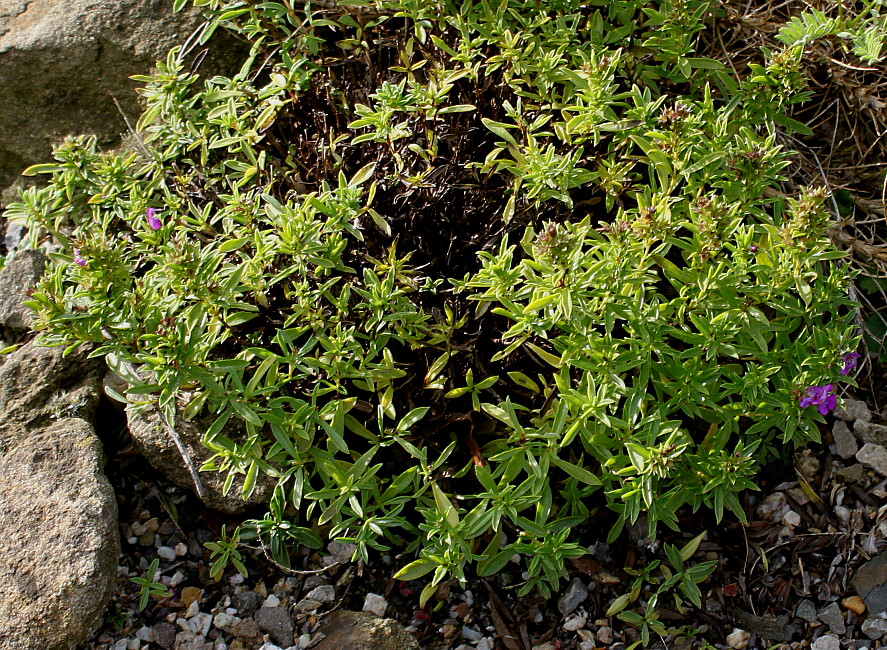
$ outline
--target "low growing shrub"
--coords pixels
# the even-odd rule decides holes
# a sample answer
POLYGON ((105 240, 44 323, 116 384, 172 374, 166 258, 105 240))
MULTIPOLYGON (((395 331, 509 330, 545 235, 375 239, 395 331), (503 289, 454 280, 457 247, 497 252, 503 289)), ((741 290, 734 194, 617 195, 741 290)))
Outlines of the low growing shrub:
MULTIPOLYGON (((395 547, 419 551, 400 578, 429 577, 423 603, 444 578, 495 574, 517 552, 529 577, 519 592, 549 592, 565 574, 564 559, 584 554, 583 528, 601 503, 615 513, 610 539, 645 512, 652 536, 660 523, 677 529, 680 507, 744 517, 738 495, 783 445, 813 441, 855 347, 847 272, 825 235, 830 223, 823 190, 783 185, 792 154, 777 141, 777 128, 804 131, 784 110, 804 97, 805 78, 797 72, 806 41, 795 39, 740 79, 715 60, 693 55, 698 36, 719 9, 711 0, 524 0, 440 2, 346 0, 335 6, 240 0, 196 0, 213 15, 202 38, 221 26, 249 38, 253 53, 235 76, 204 79, 183 67, 178 49, 141 81, 148 108, 138 124, 142 142, 130 153, 100 153, 91 139, 70 140, 55 152, 56 162, 29 170, 49 175, 47 187, 27 190, 6 215, 28 225, 31 244, 54 246, 48 275, 31 297, 44 343, 75 347, 87 340, 134 384, 129 391, 159 405, 169 425, 210 412, 215 418, 203 442, 216 455, 206 468, 243 476, 246 495, 263 472, 278 482, 266 516, 246 524, 238 539, 258 535, 282 564, 294 543, 319 545, 318 532, 356 545, 359 558, 395 547), (233 420, 243 421, 245 436, 228 437, 233 420)), ((691 597, 704 571, 684 581, 691 597)))

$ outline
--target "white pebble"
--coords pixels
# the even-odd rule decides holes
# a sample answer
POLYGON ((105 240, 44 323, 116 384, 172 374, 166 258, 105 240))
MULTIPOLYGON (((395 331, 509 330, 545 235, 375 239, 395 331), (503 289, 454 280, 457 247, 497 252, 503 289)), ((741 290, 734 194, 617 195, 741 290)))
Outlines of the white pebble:
POLYGON ((180 571, 176 571, 170 579, 168 587, 174 587, 182 583, 185 579, 185 575, 180 571))
POLYGON ((136 545, 138 542, 138 538, 134 536, 126 538, 127 543, 131 545, 136 545))
POLYGON ((244 576, 239 573, 237 573, 232 576, 228 578, 228 581, 231 586, 236 586, 242 584, 244 581, 244 576))
POLYGON ((801 522, 801 518, 799 514, 792 510, 790 510, 784 514, 782 518, 782 523, 788 527, 795 528, 799 526, 801 522))
POLYGON ((298 639, 298 647, 302 649, 307 649, 312 639, 310 634, 302 634, 298 639))
POLYGON ((726 641, 729 647, 735 650, 744 650, 748 645, 750 634, 748 631, 737 628, 734 628, 732 632, 727 636, 726 641))
POLYGON ((219 612, 213 619, 213 625, 218 629, 228 633, 232 633, 232 630, 242 619, 227 613, 219 612))
POLYGON ((263 607, 270 608, 274 608, 278 607, 280 603, 280 599, 272 594, 267 597, 263 603, 263 607))
POLYGON ((182 557, 186 555, 188 551, 188 547, 187 544, 179 542, 175 547, 174 550, 176 557, 182 557))
POLYGON ((566 621, 563 626, 564 630, 574 632, 586 626, 587 620, 587 616, 583 613, 582 613, 566 621))
POLYGON ((462 629, 462 637, 475 642, 479 642, 484 636, 483 634, 466 625, 462 629))
POLYGON ((476 645, 476 650, 494 650, 494 643, 489 637, 485 637, 476 645))
POLYGON ((153 642, 155 638, 154 634, 154 630, 152 627, 144 626, 136 632, 136 638, 142 641, 149 642, 153 642))
POLYGON ((213 619, 212 615, 205 613, 198 613, 190 620, 191 630, 196 634, 204 638, 209 632, 213 619))
POLYGON ((199 613, 199 604, 197 600, 194 600, 189 606, 184 616, 189 619, 193 617, 199 613))
POLYGON ((175 560, 176 556, 175 550, 167 546, 160 546, 157 550, 158 556, 164 560, 171 561, 175 560))
POLYGON ((384 597, 373 593, 367 593, 363 607, 363 611, 374 614, 379 617, 384 617, 387 609, 387 602, 384 597))
POLYGON ((128 643, 127 648, 127 650, 140 650, 141 644, 140 640, 138 639, 133 639, 128 643))

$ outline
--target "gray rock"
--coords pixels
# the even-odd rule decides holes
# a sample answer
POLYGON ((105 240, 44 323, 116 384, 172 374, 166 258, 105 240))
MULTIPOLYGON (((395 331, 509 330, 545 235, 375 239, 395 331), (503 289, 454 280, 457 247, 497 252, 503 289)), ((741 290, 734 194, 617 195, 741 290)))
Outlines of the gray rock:
POLYGON ((817 613, 817 618, 828 626, 831 631, 838 635, 842 635, 846 632, 846 628, 842 612, 838 603, 832 602, 817 613))
POLYGON ((836 447, 836 453, 844 459, 853 458, 859 449, 856 438, 844 421, 839 420, 834 423, 832 432, 836 447))
POLYGON ((262 630, 270 634, 273 640, 278 644, 284 647, 288 647, 294 644, 294 637, 293 633, 294 629, 293 621, 291 617, 284 608, 276 607, 262 607, 255 613, 254 618, 256 622, 262 630))
POLYGON ((566 591, 558 601, 558 608, 562 615, 566 617, 579 607, 587 598, 589 593, 587 588, 579 578, 574 578, 566 591))
POLYGON ((863 443, 871 443, 883 446, 887 446, 887 426, 873 423, 862 420, 858 420, 854 422, 853 428, 856 435, 863 443))
POLYGON ((816 618, 816 606, 810 599, 803 599, 798 605, 795 611, 795 616, 809 622, 813 622, 816 618))
MULTIPOLYGON (((156 469, 177 485, 197 491, 193 479, 172 435, 162 423, 159 411, 154 404, 143 407, 127 407, 127 417, 134 448, 156 469)), ((243 513, 250 505, 268 503, 276 483, 261 471, 255 488, 249 500, 244 501, 241 497, 244 475, 237 475, 228 494, 222 494, 227 472, 206 471, 199 474, 204 491, 203 502, 210 508, 229 514, 243 513)), ((201 444, 201 439, 214 420, 216 415, 206 414, 189 421, 177 420, 174 428, 195 468, 199 468, 214 455, 201 444)), ((223 433, 229 439, 238 440, 243 434, 232 417, 223 433)), ((143 400, 145 396, 129 395, 129 399, 136 403, 143 400)))
POLYGON ((164 650, 171 650, 176 638, 176 627, 167 622, 162 622, 154 627, 155 638, 154 643, 164 650))
POLYGON ((410 634, 397 622, 391 619, 381 619, 371 614, 346 611, 338 611, 325 618, 320 630, 325 636, 314 648, 314 650, 383 650, 419 650, 419 646, 414 637, 410 634))
MULTIPOLYGON (((134 123, 141 112, 141 101, 135 91, 138 84, 129 78, 134 74, 144 74, 175 45, 181 45, 203 21, 199 11, 192 8, 174 14, 170 0, 0 0, 0 186, 8 186, 27 165, 50 160, 52 146, 68 135, 86 133, 97 135, 101 146, 115 145, 127 128, 120 110, 134 123)), ((211 76, 220 70, 235 69, 232 52, 241 50, 234 39, 219 30, 211 55, 201 69, 211 76)))
POLYGON ((66 650, 84 641, 92 629, 100 624, 112 592, 120 549, 115 495, 102 470, 102 447, 91 426, 82 419, 63 419, 40 432, 35 432, 10 449, 0 462, 0 574, 0 647, 19 650, 66 650))
POLYGON ((314 600, 320 603, 331 603, 336 599, 335 588, 331 585, 320 585, 307 594, 307 598, 314 600))
POLYGON ((834 635, 824 635, 812 643, 811 648, 813 650, 840 650, 840 641, 838 637, 834 635))
POLYGON ((844 404, 834 410, 834 416, 845 421, 852 421, 856 420, 871 421, 871 414, 865 402, 857 400, 844 400, 844 404))
POLYGON ((868 618, 862 623, 861 630, 869 639, 874 640, 880 639, 887 634, 887 620, 879 618, 868 618))
POLYGON ((44 271, 46 259, 41 250, 25 250, 17 253, 6 261, 5 265, 0 272, 0 325, 6 328, 15 329, 27 329, 32 326, 35 312, 21 304, 28 299, 27 291, 34 288, 42 276, 44 271))
POLYGON ((868 612, 874 616, 879 616, 887 612, 887 552, 883 552, 858 568, 852 579, 853 586, 864 601, 868 612))
POLYGON ((44 348, 31 341, 8 356, 0 369, 0 454, 32 431, 43 428, 54 420, 69 417, 76 417, 91 420, 101 397, 101 384, 106 364, 100 359, 88 359, 89 346, 85 346, 64 358, 64 347, 44 348))
POLYGON ((244 591, 240 593, 236 593, 233 597, 233 606, 237 609, 239 614, 243 617, 248 617, 253 615, 259 608, 263 599, 261 595, 253 591, 244 591))
POLYGON ((388 604, 385 598, 380 595, 372 593, 367 593, 365 599, 363 607, 363 612, 371 613, 383 619, 387 610, 388 604))
POLYGON ((882 475, 887 476, 887 449, 879 445, 871 443, 867 443, 856 453, 856 459, 861 463, 870 467, 882 475))

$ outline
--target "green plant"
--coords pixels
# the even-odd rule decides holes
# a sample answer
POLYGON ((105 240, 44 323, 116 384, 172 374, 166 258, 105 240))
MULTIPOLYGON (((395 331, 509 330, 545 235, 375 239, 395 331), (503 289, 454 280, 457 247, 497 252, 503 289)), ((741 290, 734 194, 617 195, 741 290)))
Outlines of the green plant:
POLYGON ((639 629, 641 633, 641 639, 629 648, 649 645, 651 632, 663 638, 669 631, 660 619, 656 608, 665 594, 671 594, 675 611, 683 614, 686 610, 685 599, 696 608, 702 608, 701 595, 698 587, 716 567, 717 561, 711 560, 687 565, 707 533, 702 533, 679 549, 673 545, 665 544, 663 549, 669 565, 664 564, 659 560, 654 560, 641 569, 625 568, 626 572, 635 577, 628 592, 616 598, 606 612, 607 617, 613 615, 639 629), (626 609, 641 599, 644 601, 637 611, 626 609))
POLYGON ((147 605, 149 600, 153 597, 165 598, 172 594, 163 583, 158 581, 159 571, 159 559, 155 558, 150 564, 146 572, 145 577, 138 577, 130 578, 131 581, 140 587, 139 595, 140 594, 138 607, 139 611, 144 610, 147 605))
MULTIPOLYGON (((29 226, 29 243, 53 242, 49 273, 31 297, 44 343, 73 348, 88 340, 130 384, 131 410, 156 402, 167 423, 210 415, 204 443, 215 455, 202 469, 228 473, 225 488, 251 495, 262 473, 277 482, 267 514, 211 546, 217 578, 229 561, 241 571, 238 540, 260 540, 277 562, 288 566, 291 545, 323 546, 316 529, 356 545, 355 558, 399 547, 419 555, 397 574, 402 580, 428 577, 423 604, 447 576, 492 575, 518 553, 529 576, 518 592, 550 593, 565 574, 564 560, 583 554, 575 534, 599 503, 613 512, 609 540, 645 512, 652 536, 660 523, 677 529, 679 507, 745 517, 737 496, 781 446, 817 440, 823 410, 807 407, 810 389, 841 381, 845 355, 857 346, 842 254, 829 245, 824 191, 784 185, 793 155, 779 143, 779 127, 800 129, 785 110, 806 96, 800 57, 807 44, 832 32, 803 20, 788 27, 812 32, 739 77, 693 50, 714 9, 709 0, 570 0, 439 3, 351 1, 331 8, 239 0, 199 0, 211 15, 202 39, 221 26, 244 34, 254 48, 235 76, 202 79, 186 69, 175 49, 153 75, 139 76, 148 107, 138 125, 144 142, 136 153, 99 153, 93 139, 76 138, 56 149, 55 162, 28 170, 50 178, 45 187, 27 189, 5 215, 29 226)), ((691 598, 700 570, 681 568, 669 550, 673 572, 659 582, 691 598)), ((641 630, 659 630, 653 608, 641 630)))
POLYGON ((226 528, 223 524, 219 540, 215 542, 208 542, 203 545, 211 551, 211 557, 212 563, 209 574, 212 579, 216 581, 220 580, 229 562, 245 578, 248 574, 241 553, 237 550, 240 539, 240 528, 236 529, 229 538, 226 534, 226 528))

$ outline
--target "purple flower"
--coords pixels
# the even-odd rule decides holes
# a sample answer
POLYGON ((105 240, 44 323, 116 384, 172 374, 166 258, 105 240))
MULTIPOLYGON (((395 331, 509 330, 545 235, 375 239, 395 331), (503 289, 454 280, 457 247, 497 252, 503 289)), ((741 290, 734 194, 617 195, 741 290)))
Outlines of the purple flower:
POLYGON ((150 207, 146 209, 146 215, 149 226, 154 230, 158 230, 162 227, 162 223, 160 219, 156 215, 157 209, 150 207))
POLYGON ((857 360, 862 356, 858 353, 852 352, 848 352, 842 355, 843 368, 839 371, 843 375, 847 375, 857 367, 857 360))
POLYGON ((87 263, 87 260, 81 256, 80 249, 74 247, 73 252, 73 259, 74 263, 81 267, 85 267, 87 263))
POLYGON ((799 405, 802 409, 811 406, 817 406, 818 410, 821 415, 826 415, 836 407, 836 397, 833 393, 835 387, 832 383, 824 386, 812 386, 807 389, 806 396, 801 399, 799 405))
POLYGON ((749 250, 749 252, 753 254, 757 252, 758 251, 758 247, 755 245, 751 245, 748 250, 749 250))

